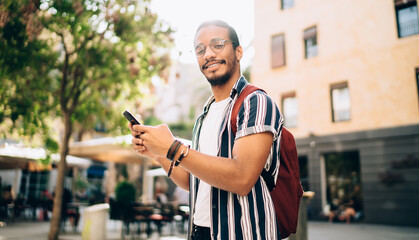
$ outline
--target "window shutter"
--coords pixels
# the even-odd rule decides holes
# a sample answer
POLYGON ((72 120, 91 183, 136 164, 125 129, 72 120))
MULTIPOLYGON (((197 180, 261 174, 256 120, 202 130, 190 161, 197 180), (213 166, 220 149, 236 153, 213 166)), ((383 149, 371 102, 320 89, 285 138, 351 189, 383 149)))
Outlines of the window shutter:
POLYGON ((272 47, 271 51, 272 57, 272 66, 273 68, 283 66, 285 65, 285 59, 284 34, 280 34, 272 37, 272 43, 271 47, 272 47))

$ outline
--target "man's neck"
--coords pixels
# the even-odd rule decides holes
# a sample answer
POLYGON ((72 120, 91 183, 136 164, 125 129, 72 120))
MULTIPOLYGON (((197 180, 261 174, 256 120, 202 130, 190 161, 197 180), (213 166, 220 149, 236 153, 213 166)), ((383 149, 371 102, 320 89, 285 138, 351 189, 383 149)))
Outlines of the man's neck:
POLYGON ((240 77, 240 75, 238 76, 234 76, 229 79, 225 84, 221 85, 211 86, 211 89, 214 96, 216 102, 222 101, 223 100, 230 96, 231 92, 232 89, 236 82, 240 77))

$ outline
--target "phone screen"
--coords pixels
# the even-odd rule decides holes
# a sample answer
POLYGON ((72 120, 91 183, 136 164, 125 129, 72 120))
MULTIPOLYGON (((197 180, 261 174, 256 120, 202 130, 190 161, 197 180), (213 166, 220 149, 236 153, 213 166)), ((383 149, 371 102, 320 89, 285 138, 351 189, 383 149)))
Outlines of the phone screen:
POLYGON ((136 125, 136 124, 140 125, 141 124, 127 109, 123 114, 126 119, 131 122, 132 125, 136 125))

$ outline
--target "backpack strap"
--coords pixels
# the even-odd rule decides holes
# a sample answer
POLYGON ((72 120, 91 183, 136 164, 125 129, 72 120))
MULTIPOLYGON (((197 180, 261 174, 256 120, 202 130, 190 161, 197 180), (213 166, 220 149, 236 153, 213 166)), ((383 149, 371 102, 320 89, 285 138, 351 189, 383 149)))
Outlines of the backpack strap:
POLYGON ((265 181, 266 184, 270 192, 271 191, 276 187, 274 180, 274 177, 271 175, 269 173, 264 167, 261 174, 261 175, 265 181))
MULTIPOLYGON (((262 91, 266 93, 264 90, 257 87, 253 85, 249 84, 242 91, 234 104, 231 115, 231 124, 232 132, 235 136, 236 135, 237 129, 237 117, 244 100, 247 96, 253 92, 258 90, 262 91)), ((275 188, 275 184, 274 179, 264 168, 261 174, 261 176, 264 178, 268 188, 270 192, 271 191, 275 188)))
POLYGON ((264 90, 257 87, 253 85, 249 84, 242 90, 242 91, 234 104, 231 115, 231 126, 233 134, 236 135, 237 129, 237 117, 242 104, 245 98, 250 94, 255 91, 260 90, 264 92, 266 92, 264 90))

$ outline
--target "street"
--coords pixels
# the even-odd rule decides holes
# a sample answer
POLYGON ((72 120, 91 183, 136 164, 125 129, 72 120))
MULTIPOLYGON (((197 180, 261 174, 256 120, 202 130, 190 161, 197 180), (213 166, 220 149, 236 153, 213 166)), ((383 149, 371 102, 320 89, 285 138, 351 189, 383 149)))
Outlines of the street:
MULTIPOLYGON (((308 226, 308 240, 397 240, 419 240, 419 227, 392 226, 384 225, 357 223, 353 224, 335 223, 332 224, 327 222, 309 221, 308 226)), ((16 222, 9 223, 5 226, 0 228, 0 240, 29 240, 42 240, 47 239, 49 226, 49 222, 16 222)), ((178 234, 175 230, 173 235, 173 229, 168 224, 163 230, 161 238, 155 231, 149 239, 173 240, 184 239, 186 238, 185 234, 178 234)), ((117 221, 108 220, 107 225, 107 239, 112 240, 121 239, 120 230, 121 224, 117 221)), ((77 240, 81 239, 80 225, 77 233, 72 233, 68 227, 68 232, 60 234, 60 240, 77 240)), ((125 239, 147 239, 146 234, 141 234, 140 236, 136 235, 132 238, 132 236, 126 236, 125 239)))

